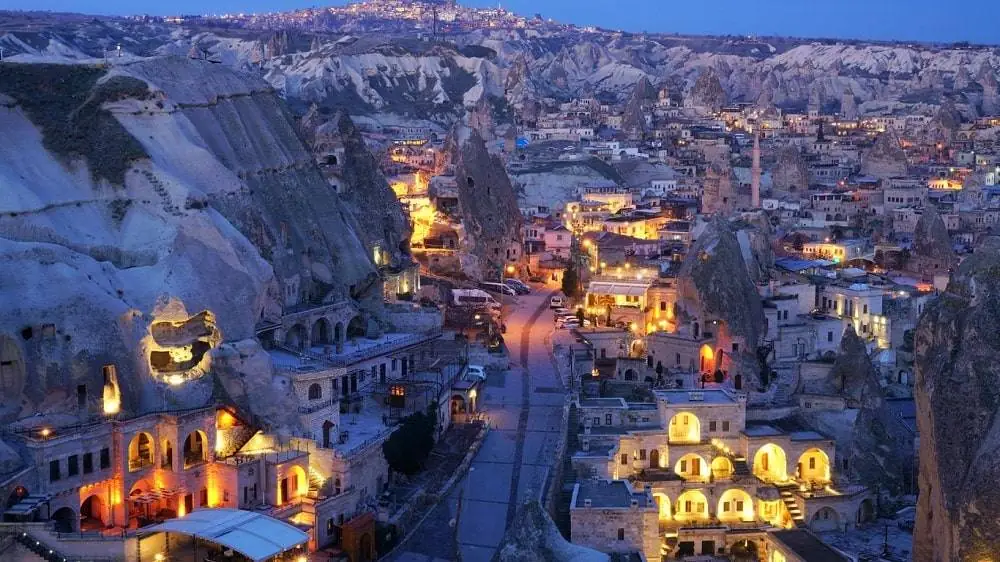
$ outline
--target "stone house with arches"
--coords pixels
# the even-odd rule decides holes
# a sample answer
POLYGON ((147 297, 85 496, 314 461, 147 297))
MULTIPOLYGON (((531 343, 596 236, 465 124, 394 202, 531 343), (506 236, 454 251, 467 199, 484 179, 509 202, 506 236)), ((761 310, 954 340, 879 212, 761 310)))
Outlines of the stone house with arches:
MULTIPOLYGON (((636 489, 646 489, 652 495, 658 512, 658 527, 665 551, 677 555, 715 555, 747 548, 765 557, 767 533, 776 529, 810 528, 819 531, 848 528, 872 518, 872 504, 865 488, 837 480, 834 441, 818 433, 776 422, 766 423, 748 421, 746 399, 742 394, 720 389, 698 390, 654 390, 655 404, 633 404, 620 399, 582 399, 578 402, 581 424, 578 436, 580 448, 571 458, 578 475, 612 481, 628 480, 636 489)), ((601 522, 586 519, 585 514, 575 514, 574 524, 593 526, 601 522)))

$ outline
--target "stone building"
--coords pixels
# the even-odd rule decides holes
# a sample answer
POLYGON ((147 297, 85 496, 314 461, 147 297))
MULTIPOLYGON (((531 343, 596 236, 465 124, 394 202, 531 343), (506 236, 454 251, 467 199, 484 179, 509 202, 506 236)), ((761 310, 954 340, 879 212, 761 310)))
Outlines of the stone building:
POLYGON ((648 560, 659 559, 660 539, 658 533, 656 505, 650 491, 635 491, 629 483, 624 481, 588 480, 575 484, 570 505, 571 539, 573 543, 610 553, 640 553, 648 560))
MULTIPOLYGON (((864 487, 840 483, 835 474, 835 448, 833 440, 816 432, 777 423, 748 422, 745 395, 717 389, 700 390, 654 390, 655 404, 628 403, 620 399, 581 399, 579 406, 581 425, 578 436, 580 448, 571 458, 578 474, 640 486, 653 498, 664 551, 677 555, 714 555, 746 548, 766 557, 767 533, 775 529, 810 528, 818 530, 846 529, 870 517, 871 502, 864 487)), ((602 518, 582 519, 574 512, 573 537, 586 537, 590 546, 611 552, 605 537, 613 537, 618 519, 605 517, 606 524, 599 530, 592 529, 602 518)), ((582 492, 575 495, 576 510, 587 495, 582 492)), ((589 494, 597 497, 606 485, 589 494)))

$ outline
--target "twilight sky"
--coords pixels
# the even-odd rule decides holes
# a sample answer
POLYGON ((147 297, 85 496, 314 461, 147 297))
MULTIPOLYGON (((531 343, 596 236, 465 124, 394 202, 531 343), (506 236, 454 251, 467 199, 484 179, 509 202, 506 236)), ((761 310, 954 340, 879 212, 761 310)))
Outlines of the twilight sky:
MULTIPOLYGON (((503 0, 503 6, 527 16, 539 11, 544 17, 572 23, 635 31, 722 34, 793 35, 803 37, 835 37, 965 42, 1000 44, 1000 29, 995 25, 1000 18, 1000 0, 829 0, 503 0)), ((168 2, 144 0, 0 0, 0 8, 46 10, 123 15, 137 13, 158 14, 275 11, 319 5, 342 5, 345 1, 299 0, 172 0, 168 2)), ((491 6, 496 4, 482 0, 464 0, 470 5, 491 6)))

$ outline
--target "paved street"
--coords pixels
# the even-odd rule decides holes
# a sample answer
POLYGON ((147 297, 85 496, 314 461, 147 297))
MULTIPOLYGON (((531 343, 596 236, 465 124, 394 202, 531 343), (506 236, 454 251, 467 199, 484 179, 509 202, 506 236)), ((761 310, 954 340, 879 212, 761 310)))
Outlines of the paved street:
POLYGON ((481 409, 487 414, 493 427, 474 460, 467 477, 457 484, 448 498, 440 503, 393 559, 399 562, 454 560, 456 549, 454 530, 449 524, 455 517, 459 496, 464 496, 458 531, 458 547, 465 562, 490 561, 515 513, 516 505, 529 495, 539 496, 549 468, 553 464, 556 445, 562 432, 562 411, 564 391, 551 362, 549 337, 553 329, 552 313, 548 309, 549 291, 537 290, 533 294, 520 297, 517 305, 508 313, 506 341, 511 355, 511 370, 498 376, 492 375, 485 386, 481 409))

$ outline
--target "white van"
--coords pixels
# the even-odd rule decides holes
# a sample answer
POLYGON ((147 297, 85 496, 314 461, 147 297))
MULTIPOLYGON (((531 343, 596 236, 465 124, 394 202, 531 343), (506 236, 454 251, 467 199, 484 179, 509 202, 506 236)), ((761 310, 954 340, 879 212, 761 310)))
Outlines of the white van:
POLYGON ((496 310, 500 310, 502 306, 494 297, 485 291, 480 289, 452 289, 452 296, 454 305, 488 308, 496 310))
POLYGON ((550 308, 558 308, 563 307, 565 303, 565 298, 561 295, 556 295, 550 298, 550 308))
POLYGON ((505 284, 493 282, 483 282, 478 285, 483 289, 490 292, 511 296, 516 296, 517 292, 511 287, 505 284))

